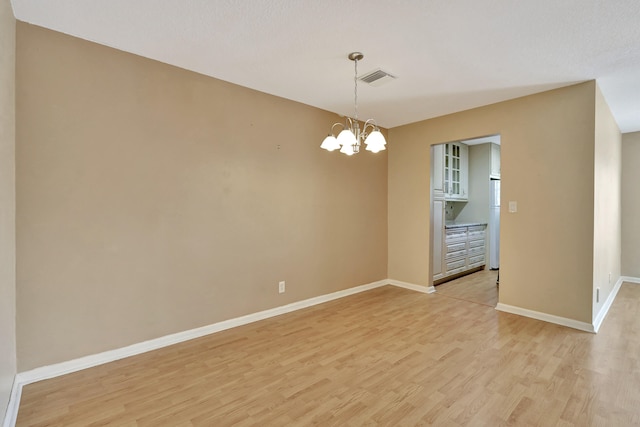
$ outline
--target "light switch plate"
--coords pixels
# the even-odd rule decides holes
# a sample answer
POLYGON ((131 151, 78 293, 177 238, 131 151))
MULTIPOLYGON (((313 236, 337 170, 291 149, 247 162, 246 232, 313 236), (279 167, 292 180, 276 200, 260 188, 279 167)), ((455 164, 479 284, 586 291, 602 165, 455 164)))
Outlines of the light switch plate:
POLYGON ((509 201, 509 213, 516 213, 517 211, 517 202, 515 201, 509 201))

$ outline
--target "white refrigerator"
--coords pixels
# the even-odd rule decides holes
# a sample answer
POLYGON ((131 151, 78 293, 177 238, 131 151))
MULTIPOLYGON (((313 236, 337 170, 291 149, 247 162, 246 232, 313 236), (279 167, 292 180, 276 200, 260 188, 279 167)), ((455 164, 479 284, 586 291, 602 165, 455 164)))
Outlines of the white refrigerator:
POLYGON ((489 229, 489 268, 493 270, 499 269, 499 260, 500 222, 500 180, 492 179, 490 182, 490 206, 489 229))

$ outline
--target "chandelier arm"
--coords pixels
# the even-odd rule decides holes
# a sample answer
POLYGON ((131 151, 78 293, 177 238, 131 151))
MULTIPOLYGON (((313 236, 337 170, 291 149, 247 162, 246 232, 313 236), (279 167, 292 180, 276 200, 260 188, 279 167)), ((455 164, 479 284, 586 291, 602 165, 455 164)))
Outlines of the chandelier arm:
POLYGON ((361 137, 363 141, 364 141, 369 134, 374 131, 379 131, 379 129, 377 125, 373 119, 368 119, 364 124, 364 125, 361 132, 361 137), (368 132, 367 128, 370 128, 368 132))
POLYGON ((373 128, 374 131, 379 129, 374 119, 368 119, 364 124, 363 129, 363 133, 366 132, 367 127, 369 127, 373 128))
POLYGON ((345 117, 345 121, 344 128, 351 130, 355 135, 354 126, 354 121, 353 119, 349 117, 345 117))
POLYGON ((333 135, 334 135, 334 127, 337 125, 342 126, 344 130, 345 126, 343 123, 339 122, 336 123, 334 123, 331 128, 330 134, 333 135))

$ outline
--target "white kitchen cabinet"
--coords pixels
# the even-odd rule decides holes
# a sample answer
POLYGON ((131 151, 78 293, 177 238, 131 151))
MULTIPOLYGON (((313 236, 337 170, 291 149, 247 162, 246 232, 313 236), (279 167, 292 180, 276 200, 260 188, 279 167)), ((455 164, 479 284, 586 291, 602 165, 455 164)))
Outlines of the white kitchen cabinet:
POLYGON ((500 179, 500 163, 501 149, 500 145, 494 144, 496 143, 491 143, 491 152, 490 159, 491 163, 490 170, 490 179, 500 179))
POLYGON ((431 169, 432 207, 431 220, 432 240, 433 244, 432 251, 432 274, 435 281, 443 277, 443 255, 445 215, 444 173, 444 145, 440 144, 432 146, 431 151, 431 169))
POLYGON ((443 263, 442 274, 433 277, 434 284, 442 283, 457 277, 477 271, 482 270, 486 264, 485 257, 486 224, 479 224, 475 224, 448 226, 444 229, 443 263))
POLYGON ((467 266, 466 264, 467 269, 474 269, 478 267, 484 267, 486 263, 485 258, 486 225, 480 225, 476 226, 471 226, 468 228, 467 241, 468 254, 467 266))
POLYGON ((443 266, 443 251, 444 233, 445 211, 445 201, 441 199, 439 200, 433 200, 433 210, 432 215, 433 227, 432 231, 433 235, 433 245, 432 268, 433 280, 437 280, 444 277, 443 266))
POLYGON ((444 144, 433 145, 431 150, 432 160, 431 178, 432 182, 433 196, 434 200, 437 199, 444 200, 445 196, 444 187, 444 162, 445 164, 444 156, 445 148, 444 144))
POLYGON ((468 201, 468 178, 469 162, 468 145, 461 143, 448 143, 444 145, 444 186, 445 200, 450 201, 468 201))

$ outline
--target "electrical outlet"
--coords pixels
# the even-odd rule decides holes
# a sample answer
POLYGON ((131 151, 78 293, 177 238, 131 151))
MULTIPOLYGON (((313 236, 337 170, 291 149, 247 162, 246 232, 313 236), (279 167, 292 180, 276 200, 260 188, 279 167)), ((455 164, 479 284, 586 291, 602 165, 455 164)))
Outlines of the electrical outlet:
POLYGON ((599 303, 600 292, 600 288, 597 288, 596 291, 596 302, 599 303))
POLYGON ((285 281, 280 281, 279 284, 279 289, 278 287, 279 293, 284 293, 285 291, 285 281))

